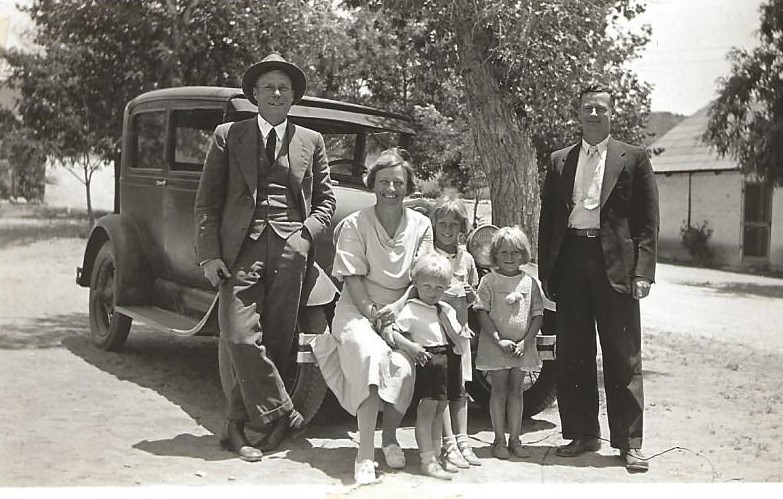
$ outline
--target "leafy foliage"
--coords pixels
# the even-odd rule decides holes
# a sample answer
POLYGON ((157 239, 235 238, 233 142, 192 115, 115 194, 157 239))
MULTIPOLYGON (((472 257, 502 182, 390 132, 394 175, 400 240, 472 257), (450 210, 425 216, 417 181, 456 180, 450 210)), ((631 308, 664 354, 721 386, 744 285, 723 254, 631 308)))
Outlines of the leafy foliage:
POLYGON ((735 49, 730 52, 729 57, 732 62, 731 75, 720 80, 719 97, 710 106, 708 127, 703 139, 715 146, 719 154, 732 156, 745 172, 776 186, 783 186, 783 0, 770 0, 760 7, 761 15, 759 34, 761 45, 751 51, 735 49))

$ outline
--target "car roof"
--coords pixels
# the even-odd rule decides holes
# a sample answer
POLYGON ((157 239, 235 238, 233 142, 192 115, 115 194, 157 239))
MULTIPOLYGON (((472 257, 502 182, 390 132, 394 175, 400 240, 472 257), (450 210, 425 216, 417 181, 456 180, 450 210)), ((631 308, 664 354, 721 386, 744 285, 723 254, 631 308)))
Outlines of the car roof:
MULTIPOLYGON (((370 130, 384 130, 410 134, 415 133, 411 119, 405 115, 357 104, 309 96, 305 95, 300 101, 291 108, 289 115, 297 121, 306 121, 314 120, 357 125, 370 130)), ((155 90, 144 93, 131 100, 128 104, 129 109, 139 105, 159 101, 205 101, 230 102, 236 112, 243 114, 257 114, 257 106, 248 101, 240 88, 205 86, 188 86, 155 90)))

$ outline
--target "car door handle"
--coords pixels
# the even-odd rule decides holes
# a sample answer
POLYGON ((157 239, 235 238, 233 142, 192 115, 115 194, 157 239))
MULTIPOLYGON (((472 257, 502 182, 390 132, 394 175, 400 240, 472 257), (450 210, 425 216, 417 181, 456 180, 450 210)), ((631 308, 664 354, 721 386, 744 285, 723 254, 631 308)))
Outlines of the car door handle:
POLYGON ((164 179, 158 179, 160 180, 156 180, 155 183, 156 186, 165 186, 166 184, 166 180, 164 179))

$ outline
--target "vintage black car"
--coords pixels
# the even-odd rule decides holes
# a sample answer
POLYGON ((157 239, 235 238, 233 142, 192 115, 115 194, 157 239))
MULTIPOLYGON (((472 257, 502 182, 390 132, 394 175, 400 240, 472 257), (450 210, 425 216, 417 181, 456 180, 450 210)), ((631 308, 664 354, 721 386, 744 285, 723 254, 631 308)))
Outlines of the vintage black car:
MULTIPOLYGON (((211 135, 218 124, 253 117, 257 111, 238 88, 206 87, 183 87, 146 92, 129 102, 125 108, 121 154, 115 166, 115 213, 100 218, 89 237, 81 267, 77 268, 77 284, 90 287, 89 312, 93 343, 106 350, 117 350, 126 342, 133 319, 170 334, 185 336, 217 334, 217 294, 196 264, 193 212, 195 195, 211 135)), ((338 205, 331 227, 356 210, 373 204, 376 198, 361 183, 365 169, 384 148, 405 144, 415 132, 410 119, 402 115, 358 105, 305 96, 289 113, 290 121, 323 133, 338 205)), ((331 233, 320 241, 316 251, 319 276, 297 320, 300 334, 321 334, 327 330, 338 289, 330 278, 334 249, 331 233)), ((328 389, 312 359, 296 345, 286 370, 286 382, 296 406, 309 421, 319 408, 328 389)), ((545 383, 530 381, 542 393, 526 413, 534 414, 550 403, 554 394, 550 375, 545 383)), ((486 402, 488 390, 483 378, 473 384, 471 392, 479 402, 486 402)))

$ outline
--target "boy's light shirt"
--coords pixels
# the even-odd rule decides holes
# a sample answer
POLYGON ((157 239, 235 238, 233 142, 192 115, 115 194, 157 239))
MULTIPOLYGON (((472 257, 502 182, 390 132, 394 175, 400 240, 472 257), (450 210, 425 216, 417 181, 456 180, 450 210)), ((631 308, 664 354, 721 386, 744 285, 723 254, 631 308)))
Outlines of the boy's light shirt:
POLYGON ((458 345, 458 338, 466 333, 457 319, 456 311, 449 305, 443 302, 438 304, 449 322, 450 327, 441 327, 436 306, 428 304, 417 298, 411 298, 406 304, 398 316, 396 321, 400 330, 409 333, 414 341, 424 346, 435 346, 447 344, 446 334, 455 334, 450 338, 454 346, 454 352, 461 355, 461 350, 458 345))

